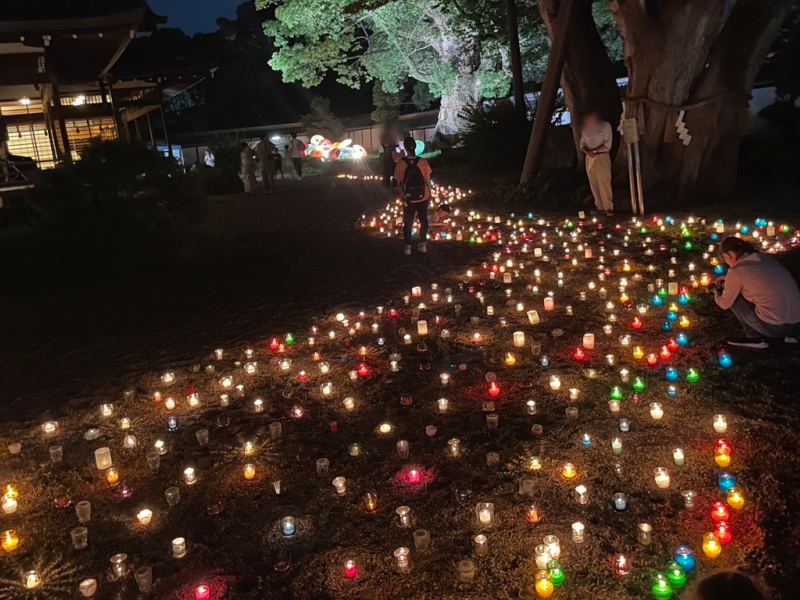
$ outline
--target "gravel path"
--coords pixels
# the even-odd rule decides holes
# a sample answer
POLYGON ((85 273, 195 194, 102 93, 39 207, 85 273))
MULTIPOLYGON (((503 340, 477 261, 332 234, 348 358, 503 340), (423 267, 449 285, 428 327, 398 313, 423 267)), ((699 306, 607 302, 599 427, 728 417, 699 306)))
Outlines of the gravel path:
POLYGON ((279 194, 269 197, 226 196, 211 199, 209 226, 217 243, 215 256, 184 270, 154 272, 151 278, 134 277, 108 281, 89 281, 64 289, 30 295, 20 291, 0 296, 0 309, 5 317, 0 338, 5 355, 0 365, 0 403, 6 420, 25 420, 49 410, 56 414, 68 404, 81 405, 83 399, 99 392, 114 396, 141 374, 184 362, 193 362, 216 347, 237 344, 285 331, 286 326, 306 324, 308 315, 328 312, 341 303, 375 304, 422 279, 466 262, 476 249, 463 244, 441 244, 426 256, 403 257, 400 247, 362 233, 357 227, 358 218, 391 200, 377 182, 357 182, 315 177, 300 181, 279 182, 279 194))

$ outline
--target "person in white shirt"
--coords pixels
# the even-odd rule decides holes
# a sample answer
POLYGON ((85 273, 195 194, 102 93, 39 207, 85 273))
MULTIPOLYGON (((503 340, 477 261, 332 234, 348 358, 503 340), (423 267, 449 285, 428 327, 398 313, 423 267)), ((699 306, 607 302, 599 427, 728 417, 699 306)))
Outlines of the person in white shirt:
POLYGON ((302 157, 307 147, 305 143, 297 137, 296 133, 291 133, 290 156, 295 171, 299 180, 302 178, 302 157))
POLYGON ((611 181, 611 166, 610 153, 613 138, 611 126, 608 122, 601 120, 596 112, 589 112, 584 119, 580 147, 586 158, 586 170, 596 207, 598 211, 605 212, 607 216, 612 216, 614 209, 611 181))
POLYGON ((774 257, 758 253, 753 245, 736 237, 727 237, 719 246, 719 257, 730 267, 726 276, 717 279, 714 294, 717 305, 724 310, 730 309, 737 318, 744 329, 744 337, 728 339, 729 345, 763 349, 769 347, 765 338, 784 338, 786 343, 797 343, 800 332, 800 292, 791 274, 774 257))

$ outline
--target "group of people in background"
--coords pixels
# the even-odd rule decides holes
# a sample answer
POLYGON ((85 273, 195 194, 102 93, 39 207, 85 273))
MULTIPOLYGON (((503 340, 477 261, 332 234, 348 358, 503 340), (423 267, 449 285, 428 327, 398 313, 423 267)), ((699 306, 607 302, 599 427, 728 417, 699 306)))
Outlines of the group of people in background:
POLYGON ((282 179, 302 179, 303 171, 302 157, 306 149, 306 144, 298 138, 296 133, 292 133, 290 143, 281 150, 266 136, 258 142, 254 148, 247 142, 242 143, 240 155, 242 175, 245 193, 250 194, 258 193, 259 189, 256 173, 256 168, 260 163, 263 189, 266 194, 275 194, 275 182, 278 177, 282 179))

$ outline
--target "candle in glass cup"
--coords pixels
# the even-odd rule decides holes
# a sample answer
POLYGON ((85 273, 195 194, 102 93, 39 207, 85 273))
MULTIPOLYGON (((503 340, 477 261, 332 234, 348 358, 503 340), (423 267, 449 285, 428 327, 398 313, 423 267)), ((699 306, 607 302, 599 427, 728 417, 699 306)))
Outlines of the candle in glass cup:
POLYGON ((477 557, 478 556, 482 557, 488 555, 488 539, 484 534, 480 534, 475 536, 473 540, 475 553, 477 557))
POLYGON ((494 524, 494 504, 482 502, 477 504, 476 509, 476 513, 479 526, 488 527, 494 524))
POLYGON ((106 447, 102 447, 95 450, 95 458, 96 466, 98 470, 105 470, 113 466, 113 463, 110 449, 106 447))
POLYGON ((38 587, 41 583, 41 577, 36 570, 29 570, 25 575, 24 580, 24 584, 26 589, 34 589, 38 587))
POLYGON ((658 421, 663 417, 664 413, 663 409, 662 404, 657 402, 650 403, 650 415, 653 420, 658 421))
POLYGON ((411 526, 411 511, 410 507, 406 506, 399 506, 395 511, 398 517, 398 521, 401 528, 406 528, 411 526))
POLYGON ((14 551, 18 546, 20 541, 17 532, 14 530, 5 530, 0 536, 0 544, 3 550, 8 553, 14 551))
POLYGON ((173 557, 178 558, 184 557, 187 553, 186 540, 182 537, 177 537, 172 540, 172 547, 173 557))
POLYGON ((572 539, 574 543, 583 543, 585 540, 585 525, 579 521, 572 524, 572 539))
POLYGON ((188 467, 183 471, 184 481, 187 485, 194 485, 197 481, 197 475, 196 470, 192 467, 188 467))
POLYGON ((612 441, 612 451, 614 455, 620 455, 622 452, 622 440, 619 438, 613 438, 612 441))
POLYGON ((141 525, 146 525, 150 524, 151 520, 152 520, 153 514, 152 510, 146 508, 139 511, 136 516, 138 521, 141 525))
POLYGON ((355 578, 357 575, 357 565, 355 560, 349 559, 345 561, 345 576, 348 578, 355 578))
POLYGON ((536 572, 535 577, 535 587, 537 595, 541 598, 546 599, 551 597, 554 590, 554 586, 549 571, 543 569, 536 572))
POLYGON ((713 533, 706 533, 703 537, 702 548, 705 555, 711 559, 715 559, 720 555, 722 548, 720 541, 713 533))
POLYGON ((531 523, 537 523, 541 521, 542 517, 541 511, 537 504, 530 504, 525 507, 525 515, 527 520, 531 523))
POLYGON ((540 321, 538 313, 536 310, 529 310, 527 313, 528 318, 529 322, 531 325, 535 325, 539 323, 540 321))
POLYGON ((588 488, 584 485, 580 485, 575 488, 575 493, 578 503, 584 505, 588 503, 588 488))
POLYGON ((628 502, 627 495, 623 493, 615 493, 612 497, 613 503, 615 510, 621 512, 626 510, 628 502))
POLYGON ((534 550, 535 560, 537 567, 542 568, 546 568, 547 564, 551 559, 549 552, 548 546, 544 544, 541 544, 536 546, 534 550))
POLYGON ((409 454, 409 442, 405 440, 401 440, 396 443, 396 448, 399 458, 408 458, 409 454))
POLYGON ((296 531, 296 519, 291 516, 287 516, 282 518, 280 523, 282 535, 288 537, 295 535, 296 531))
POLYGON ((673 451, 673 457, 674 461, 677 466, 685 466, 685 458, 683 450, 680 448, 675 448, 673 451))
POLYGON ((583 348, 589 350, 593 350, 595 346, 595 337, 593 333, 586 333, 583 337, 583 348))
POLYGON ((117 469, 113 467, 106 469, 106 476, 107 482, 111 485, 116 485, 119 480, 119 473, 117 469))
POLYGON ((544 300, 544 310, 547 311, 553 311, 554 309, 554 299, 551 297, 545 297, 544 300))
POLYGON ((244 465, 243 470, 244 479, 248 481, 254 479, 256 472, 256 468, 254 464, 247 463, 249 464, 244 465))
POLYGON ((394 551, 394 556, 396 560, 396 564, 398 571, 403 572, 407 572, 410 567, 410 559, 409 557, 410 553, 409 549, 404 547, 400 547, 394 551))
POLYGON ((524 332, 518 331, 513 333, 513 343, 514 347, 521 348, 525 346, 525 336, 524 332))
POLYGON ((652 541, 652 526, 647 523, 639 523, 637 527, 637 538, 640 544, 645 545, 649 545, 652 541))
POLYGON ((561 471, 562 476, 568 479, 571 479, 575 477, 577 473, 575 468, 572 463, 565 463, 561 471))
POLYGON ((79 588, 80 593, 85 597, 92 597, 96 593, 97 587, 97 581, 94 579, 86 579, 80 583, 79 588))
POLYGON ((626 577, 630 575, 632 571, 631 560, 623 554, 615 555, 614 562, 614 572, 616 576, 621 577, 626 577))
POLYGON ((719 434, 725 433, 727 430, 727 419, 725 415, 719 414, 714 416, 713 423, 714 431, 719 434))
POLYGON ((558 559, 561 554, 560 540, 554 535, 548 535, 543 539, 543 543, 548 547, 548 552, 551 559, 558 559))
POLYGON ((726 494, 727 498, 727 504, 736 511, 741 510, 744 506, 745 500, 742 488, 735 486, 728 489, 726 494))
POLYGON ((665 468, 659 467, 654 470, 654 476, 655 482, 658 488, 665 489, 669 487, 670 483, 670 478, 669 471, 665 468))
POLYGON ((352 397, 348 397, 343 400, 343 404, 346 410, 346 411, 350 412, 354 411, 355 407, 355 402, 353 398, 352 397))
POLYGON ((127 554, 123 553, 116 553, 109 558, 112 565, 112 573, 115 578, 122 578, 128 573, 127 554))
POLYGON ((334 479, 332 483, 336 491, 337 495, 345 495, 347 490, 346 485, 346 480, 343 476, 339 476, 334 479))

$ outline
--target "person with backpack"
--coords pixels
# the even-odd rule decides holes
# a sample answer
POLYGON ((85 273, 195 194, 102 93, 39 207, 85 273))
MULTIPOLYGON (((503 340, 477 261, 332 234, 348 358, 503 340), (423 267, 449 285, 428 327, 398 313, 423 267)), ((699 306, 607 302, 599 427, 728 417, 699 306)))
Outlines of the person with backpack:
POLYGON ((291 133, 291 144, 290 157, 298 179, 302 179, 302 157, 307 147, 305 143, 297 137, 297 133, 291 133))
POLYGON ((404 139, 403 144, 407 155, 398 161, 395 168, 394 178, 398 183, 404 203, 403 217, 404 255, 411 255, 412 231, 415 219, 420 223, 418 251, 422 253, 427 253, 428 211, 431 194, 430 182, 432 171, 428 161, 416 156, 416 140, 410 137, 404 139))

